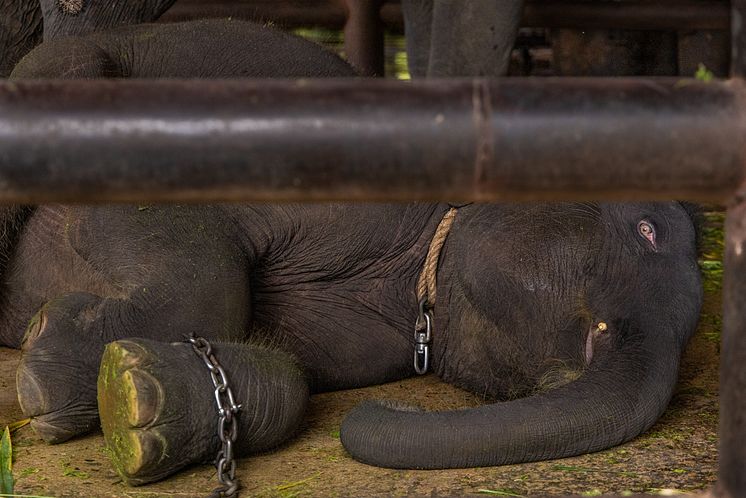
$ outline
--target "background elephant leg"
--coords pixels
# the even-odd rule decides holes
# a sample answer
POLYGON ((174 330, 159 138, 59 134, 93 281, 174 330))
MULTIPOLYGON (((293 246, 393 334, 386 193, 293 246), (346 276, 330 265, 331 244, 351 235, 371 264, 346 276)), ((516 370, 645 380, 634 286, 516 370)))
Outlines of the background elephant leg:
MULTIPOLYGON (((213 384, 206 364, 189 343, 164 343, 140 339, 128 339, 108 344, 102 360, 98 382, 98 398, 104 435, 115 469, 128 484, 137 485, 162 479, 189 464, 214 460, 221 445, 216 432, 218 417, 213 384)), ((212 342, 212 352, 225 371, 236 402, 243 405, 237 416, 238 435, 234 450, 238 456, 264 451, 278 445, 295 433, 307 406, 310 392, 304 374, 291 357, 283 352, 256 345, 212 342)))
POLYGON ((423 75, 424 58, 427 57, 427 77, 485 76, 496 77, 506 74, 522 14, 524 0, 471 0, 467 2, 460 0, 410 0, 403 3, 406 33, 408 40, 408 55, 411 59, 412 75, 419 76, 423 75))
POLYGON ((433 4, 433 0, 402 0, 402 9, 404 17, 408 66, 411 76, 415 78, 421 78, 426 76, 430 55, 430 48, 433 4))

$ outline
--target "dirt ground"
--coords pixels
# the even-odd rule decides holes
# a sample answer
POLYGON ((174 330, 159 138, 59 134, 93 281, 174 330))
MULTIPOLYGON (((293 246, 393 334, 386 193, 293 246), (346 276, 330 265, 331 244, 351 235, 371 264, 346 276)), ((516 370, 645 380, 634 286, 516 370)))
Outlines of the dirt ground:
MULTIPOLYGON (((322 496, 446 496, 458 495, 518 496, 572 494, 595 496, 607 493, 630 494, 640 492, 668 495, 705 489, 715 482, 717 471, 718 372, 721 306, 720 289, 722 246, 722 213, 708 215, 701 262, 705 275, 706 296, 699 328, 685 355, 678 390, 664 416, 650 431, 630 443, 595 454, 556 461, 488 468, 438 471, 416 471, 380 469, 357 463, 348 456, 339 441, 338 432, 343 415, 363 398, 391 398, 414 402, 432 410, 476 405, 478 400, 429 376, 371 388, 319 395, 313 398, 306 426, 298 438, 273 453, 240 460, 237 473, 243 484, 243 496, 269 497, 322 496)), ((192 467, 161 483, 135 488, 125 487, 111 469, 104 451, 100 433, 57 446, 45 445, 27 425, 13 434, 16 493, 25 495, 71 497, 129 497, 133 498, 203 496, 215 486, 215 469, 208 465, 192 467)), ((0 348, 0 427, 22 418, 15 396, 14 375, 19 352, 0 348)))

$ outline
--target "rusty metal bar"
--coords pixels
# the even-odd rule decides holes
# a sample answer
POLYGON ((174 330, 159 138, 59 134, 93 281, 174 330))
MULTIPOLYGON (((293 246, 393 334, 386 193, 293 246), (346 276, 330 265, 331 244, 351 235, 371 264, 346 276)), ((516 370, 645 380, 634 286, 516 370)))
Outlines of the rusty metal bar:
POLYGON ((732 41, 731 52, 731 76, 738 77, 742 78, 746 77, 746 0, 732 0, 732 20, 731 37, 732 41))
MULTIPOLYGON (((522 26, 556 28, 607 29, 694 30, 728 30, 730 26, 729 2, 725 0, 671 0, 655 2, 642 0, 606 1, 588 0, 527 0, 523 18, 522 26)), ((270 21, 287 27, 313 25, 341 29, 345 21, 344 8, 335 0, 179 0, 175 6, 162 17, 164 21, 176 21, 204 17, 232 17, 270 21)), ((401 8, 398 2, 389 1, 381 10, 381 17, 386 27, 401 31, 403 27, 401 8)))
MULTIPOLYGON (((743 308, 746 301, 746 183, 741 183, 727 210, 725 238, 725 267, 723 289, 723 322, 720 373, 719 465, 718 481, 712 493, 719 498, 733 498, 746 496, 746 399, 746 313, 743 308)), ((746 0, 733 0, 731 6, 732 10, 731 49, 731 75, 739 79, 746 76, 746 28, 743 24, 746 20, 746 0)))
POLYGON ((671 199, 720 201, 731 196, 744 177, 746 125, 744 118, 744 85, 739 82, 701 84, 690 80, 560 79, 452 80, 403 83, 375 80, 279 81, 33 81, 0 83, 0 200, 9 202, 190 200, 390 200, 671 199))
POLYGON ((746 496, 746 474, 744 470, 746 462, 746 368, 746 314, 743 309, 746 301, 746 192, 741 192, 734 204, 728 208, 726 220, 726 234, 725 267, 723 293, 724 310, 721 353, 720 388, 719 459, 719 472, 718 481, 714 495, 720 498, 733 498, 746 496))

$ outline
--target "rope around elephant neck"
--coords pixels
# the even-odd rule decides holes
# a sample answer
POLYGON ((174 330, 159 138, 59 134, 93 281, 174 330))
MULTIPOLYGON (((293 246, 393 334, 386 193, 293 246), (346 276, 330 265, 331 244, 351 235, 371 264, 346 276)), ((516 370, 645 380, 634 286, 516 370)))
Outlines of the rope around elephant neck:
POLYGON ((449 233, 457 212, 457 208, 450 208, 445 214, 441 220, 437 228, 429 247, 423 267, 418 280, 417 289, 417 297, 419 302, 425 299, 427 308, 431 309, 435 306, 436 292, 436 285, 437 267, 442 247, 449 233))
POLYGON ((429 347, 432 340, 432 327, 433 323, 432 310, 435 304, 436 294, 436 280, 438 263, 442 248, 451 228, 458 210, 452 206, 445 214, 441 220, 431 241, 417 285, 418 313, 415 328, 414 368, 416 373, 421 375, 427 372, 429 365, 429 347))

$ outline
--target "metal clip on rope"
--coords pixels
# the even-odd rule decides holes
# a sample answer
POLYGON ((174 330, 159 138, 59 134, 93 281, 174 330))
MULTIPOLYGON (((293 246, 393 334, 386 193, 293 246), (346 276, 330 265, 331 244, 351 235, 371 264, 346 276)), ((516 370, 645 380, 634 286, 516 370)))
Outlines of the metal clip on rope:
POLYGON ((414 368, 417 374, 422 375, 428 372, 429 365, 429 348, 432 337, 432 311, 428 308, 426 298, 420 299, 418 316, 415 325, 414 340, 415 338, 414 361, 414 368))
POLYGON ((192 333, 187 339, 196 353, 203 361, 209 370, 214 387, 214 395, 218 411, 218 436, 221 442, 222 446, 216 458, 217 476, 220 485, 207 498, 225 498, 236 497, 240 484, 239 480, 235 478, 236 465, 233 453, 233 447, 238 435, 237 415, 242 406, 236 403, 224 369, 220 365, 212 351, 212 347, 207 340, 192 333))

